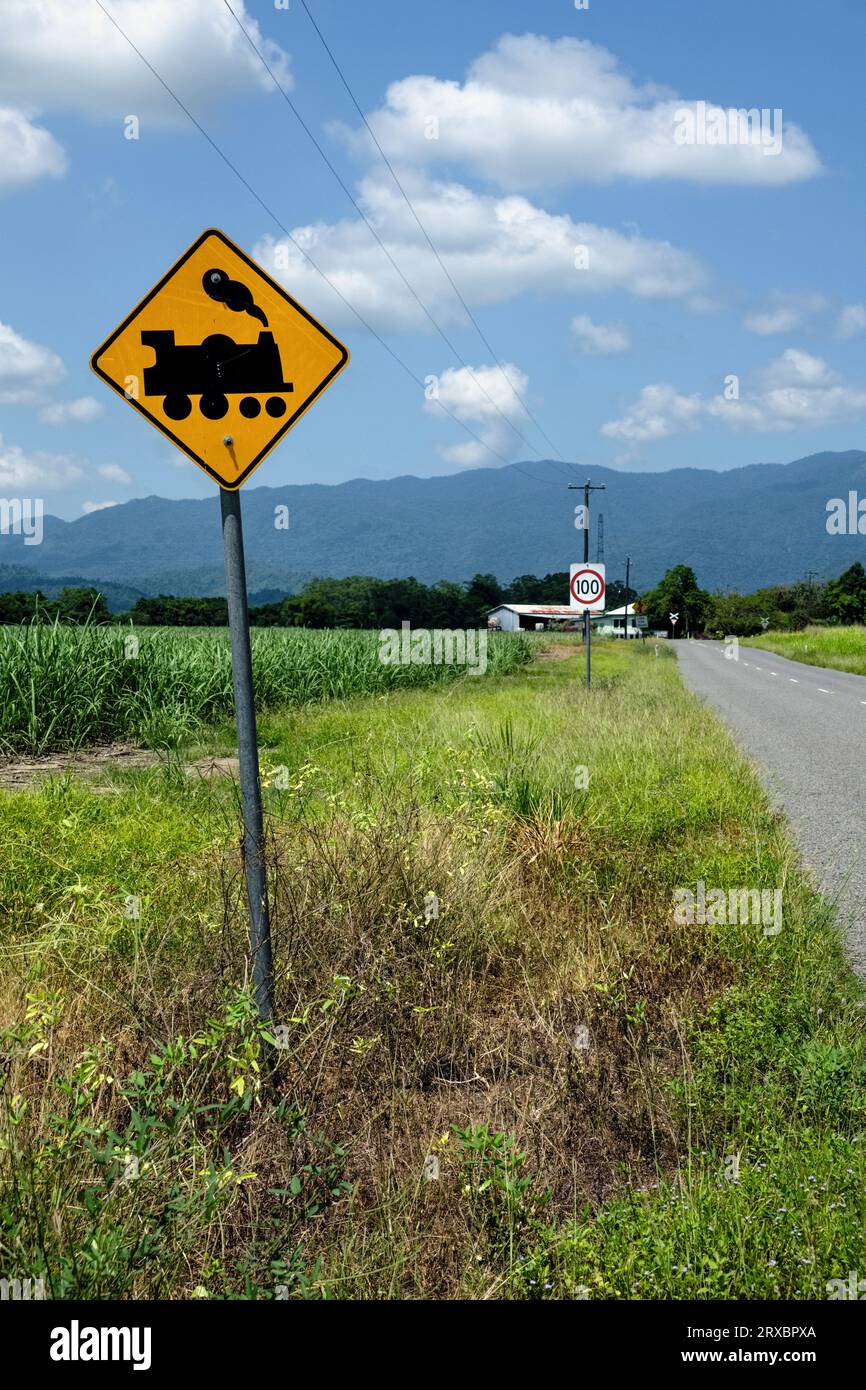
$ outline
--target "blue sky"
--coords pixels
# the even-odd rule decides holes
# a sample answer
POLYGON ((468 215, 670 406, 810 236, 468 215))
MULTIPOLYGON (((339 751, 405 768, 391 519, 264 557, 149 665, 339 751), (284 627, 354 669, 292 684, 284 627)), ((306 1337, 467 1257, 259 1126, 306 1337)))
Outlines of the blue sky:
POLYGON ((92 0, 0 1, 0 228, 0 495, 44 497, 47 511, 66 517, 141 495, 206 496, 214 484, 89 373, 89 354, 205 226, 220 226, 340 336, 353 354, 348 370, 252 477, 250 485, 439 473, 552 455, 535 419, 566 459, 636 470, 736 466, 862 446, 866 399, 866 215, 862 169, 862 72, 866 8, 856 0, 724 0, 595 0, 582 12, 569 0, 440 0, 436 5, 309 0, 310 7, 442 256, 507 373, 500 370, 458 303, 362 126, 299 0, 231 2, 469 372, 430 327, 257 61, 222 0, 102 0, 263 199, 419 378, 438 379, 439 397, 483 443, 438 410, 314 274, 263 210, 167 96, 92 0), (781 149, 678 141, 673 128, 700 102, 720 108, 782 109, 781 149), (139 119, 139 139, 124 138, 129 115, 139 119), (576 245, 588 245, 589 265, 574 265, 576 245), (724 397, 729 377, 738 377, 736 399, 724 397))

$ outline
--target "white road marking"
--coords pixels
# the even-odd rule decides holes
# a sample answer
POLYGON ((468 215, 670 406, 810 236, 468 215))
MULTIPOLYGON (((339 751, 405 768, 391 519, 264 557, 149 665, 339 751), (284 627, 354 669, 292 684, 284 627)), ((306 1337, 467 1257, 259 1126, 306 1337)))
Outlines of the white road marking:
MULTIPOLYGON (((799 683, 799 681, 795 678, 789 678, 790 683, 799 683)), ((862 702, 862 703, 866 704, 866 701, 862 702)))
POLYGON ((819 693, 832 693, 832 692, 826 689, 822 688, 818 688, 819 693))

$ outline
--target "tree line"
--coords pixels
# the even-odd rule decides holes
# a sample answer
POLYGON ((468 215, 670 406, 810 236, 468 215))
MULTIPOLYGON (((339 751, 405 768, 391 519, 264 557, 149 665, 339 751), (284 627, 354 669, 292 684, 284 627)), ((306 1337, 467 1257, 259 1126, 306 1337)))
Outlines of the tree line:
MULTIPOLYGON (((570 574, 563 570, 542 577, 522 575, 503 586, 493 574, 478 574, 464 584, 443 580, 429 587, 413 578, 384 580, 363 576, 311 580, 299 594, 249 609, 251 625, 381 629, 399 627, 404 620, 419 628, 467 628, 485 625, 489 611, 502 603, 566 604, 570 574)), ((769 586, 748 594, 707 592, 700 587, 693 568, 680 564, 669 569, 659 584, 639 599, 635 589, 628 590, 628 602, 636 601, 638 610, 648 615, 650 628, 683 635, 750 636, 768 628, 798 630, 810 623, 851 624, 866 623, 866 571, 858 561, 836 579, 769 586), (672 611, 680 614, 675 630, 668 619, 672 611)), ((133 624, 143 626, 226 627, 227 606, 223 597, 143 596, 124 614, 112 614, 97 587, 65 588, 56 600, 47 599, 40 591, 0 594, 0 625, 34 620, 133 624)), ((621 607, 626 601, 625 584, 620 579, 607 585, 606 608, 621 607)))
POLYGON ((806 578, 791 584, 765 587, 748 594, 731 592, 711 594, 700 588, 693 569, 682 564, 671 568, 657 586, 642 597, 638 607, 649 616, 649 627, 671 632, 670 612, 681 615, 674 631, 677 636, 705 634, 715 637, 756 635, 766 628, 778 630, 799 630, 811 623, 842 624, 866 624, 866 572, 860 562, 855 562, 836 579, 816 581, 806 578))
MULTIPOLYGON (((298 595, 250 608, 250 623, 257 626, 345 627, 375 629, 399 627, 403 620, 422 628, 466 628, 486 625, 488 611, 502 603, 567 604, 569 573, 564 571, 543 576, 524 575, 503 586, 493 574, 477 574, 465 584, 444 580, 428 586, 413 578, 383 580, 365 576, 311 580, 298 595)), ((144 626, 218 627, 227 625, 227 606, 223 597, 154 596, 140 598, 126 613, 111 614, 98 588, 65 588, 56 600, 49 600, 40 591, 0 594, 0 624, 17 623, 33 620, 106 623, 121 622, 144 626)), ((616 580, 608 586, 608 606, 618 606, 625 601, 625 586, 616 580)))

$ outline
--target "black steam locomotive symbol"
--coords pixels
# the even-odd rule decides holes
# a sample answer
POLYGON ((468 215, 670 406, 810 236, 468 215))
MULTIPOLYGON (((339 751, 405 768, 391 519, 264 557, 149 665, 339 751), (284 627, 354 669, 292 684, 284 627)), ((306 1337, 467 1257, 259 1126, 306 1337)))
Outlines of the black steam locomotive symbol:
MULTIPOLYGON (((179 421, 188 417, 192 409, 190 395, 200 395, 199 409, 202 415, 211 420, 223 419, 229 408, 228 395, 241 395, 240 414, 251 420, 260 414, 261 404, 256 395, 272 393, 265 405, 266 412, 275 419, 283 416, 288 408, 284 396, 294 390, 293 383, 284 381, 279 351, 271 331, 260 331, 256 343, 238 343, 224 334, 212 334, 200 344, 176 345, 174 330, 148 330, 141 333, 141 345, 154 349, 156 361, 143 371, 145 396, 164 396, 163 410, 170 419, 179 421)), ((267 324, 264 313, 254 304, 251 291, 239 282, 230 280, 226 272, 215 269, 203 276, 203 287, 208 296, 234 312, 245 312, 267 324)))
POLYGON ((257 343, 239 344, 226 335, 211 335, 199 345, 176 345, 174 330, 151 330, 141 332, 142 345, 154 348, 156 355, 155 365, 144 368, 144 395, 164 396, 163 411, 172 420, 183 420, 191 413, 190 395, 200 394, 199 410, 207 419, 217 420, 225 417, 229 408, 228 396, 241 394, 240 413, 247 418, 259 416, 261 404, 253 393, 272 393, 265 406, 267 413, 277 419, 284 415, 287 407, 283 395, 293 392, 293 383, 283 381, 279 352, 271 332, 260 332, 257 343))

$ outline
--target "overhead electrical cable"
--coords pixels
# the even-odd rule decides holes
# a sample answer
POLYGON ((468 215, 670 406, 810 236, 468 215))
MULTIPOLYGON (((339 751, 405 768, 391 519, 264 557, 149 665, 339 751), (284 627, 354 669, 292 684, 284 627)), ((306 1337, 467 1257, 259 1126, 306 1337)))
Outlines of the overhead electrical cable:
POLYGON ((553 451, 559 461, 566 462, 555 444, 509 377, 492 344, 455 281, 415 207, 386 152, 383 148, 349 83, 340 64, 313 16, 305 0, 300 1, 345 89, 387 168, 396 186, 462 307, 515 397, 553 451))
MULTIPOLYGON (((222 1, 283 99, 346 196, 434 330, 503 420, 527 448, 541 457, 543 452, 527 438, 511 418, 506 414, 462 355, 413 286, 395 258, 391 250, 338 171, 292 99, 283 86, 240 18, 227 0, 222 1)), ((525 413, 533 418, 526 404, 522 399, 490 346, 487 345, 498 369, 525 413)))

